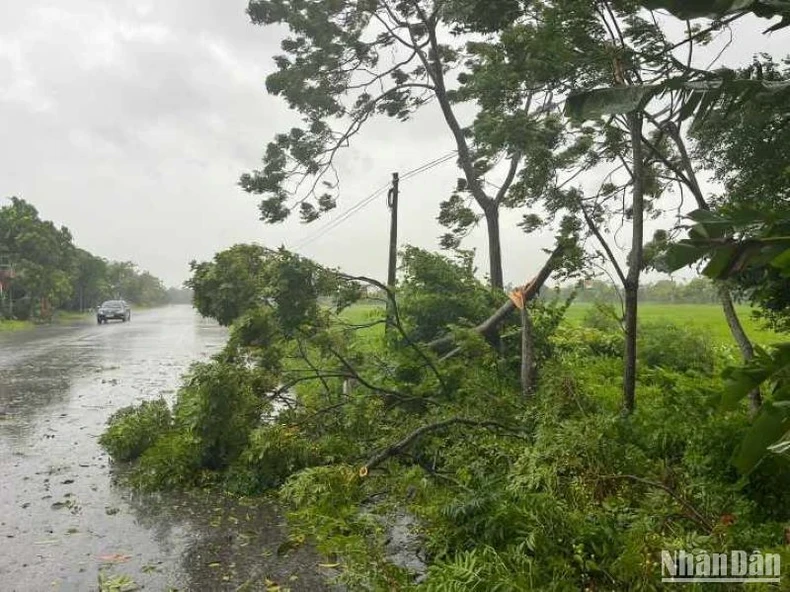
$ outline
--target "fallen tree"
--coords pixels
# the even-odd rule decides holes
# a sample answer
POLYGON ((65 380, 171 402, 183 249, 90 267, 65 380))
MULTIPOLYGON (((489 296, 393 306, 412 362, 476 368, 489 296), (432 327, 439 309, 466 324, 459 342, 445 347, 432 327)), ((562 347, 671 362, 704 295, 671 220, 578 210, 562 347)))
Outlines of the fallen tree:
MULTIPOLYGON (((552 272, 557 269, 566 250, 566 246, 562 244, 557 246, 536 276, 528 283, 518 290, 525 305, 537 295, 552 272)), ((486 337, 492 337, 500 325, 512 311, 516 310, 516 303, 509 298, 490 317, 475 327, 474 331, 486 337)), ((427 347, 434 350, 441 350, 454 343, 454 336, 450 334, 428 342, 427 347)))

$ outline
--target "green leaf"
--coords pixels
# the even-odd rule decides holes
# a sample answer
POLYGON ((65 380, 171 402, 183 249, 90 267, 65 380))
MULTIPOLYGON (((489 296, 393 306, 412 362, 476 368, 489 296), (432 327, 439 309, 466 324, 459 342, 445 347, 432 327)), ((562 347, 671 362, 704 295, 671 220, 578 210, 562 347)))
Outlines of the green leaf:
POLYGON ((776 406, 769 402, 765 402, 759 414, 740 446, 733 459, 733 464, 741 474, 747 474, 751 472, 769 451, 769 447, 777 443, 790 429, 790 414, 787 409, 776 406))
POLYGON ((785 272, 790 273, 790 248, 785 250, 780 254, 771 260, 771 265, 785 272))
POLYGON ((733 258, 737 256, 738 251, 735 245, 730 245, 715 250, 714 255, 704 269, 703 274, 713 279, 721 279, 725 277, 728 270, 732 267, 733 258))
POLYGON ((790 81, 770 81, 746 79, 733 79, 724 76, 718 79, 689 81, 682 78, 672 78, 660 84, 619 86, 601 88, 572 93, 566 100, 565 113, 569 118, 579 121, 595 119, 603 115, 624 114, 640 109, 652 98, 666 91, 685 91, 686 101, 683 112, 684 117, 691 116, 693 111, 698 120, 703 119, 720 100, 727 100, 732 108, 735 103, 790 91, 790 81), (690 98, 699 95, 699 100, 690 98))
POLYGON ((728 368, 722 373, 725 380, 725 387, 723 401, 725 407, 731 408, 743 396, 769 379, 777 379, 788 378, 787 374, 790 370, 790 342, 775 345, 770 352, 755 344, 755 355, 745 366, 728 368))
POLYGON ((709 249, 705 247, 696 246, 684 241, 671 245, 666 251, 665 262, 669 271, 674 271, 692 264, 707 254, 709 249))
POLYGON ((583 120, 596 119, 602 115, 627 113, 636 110, 654 95, 660 89, 659 85, 634 85, 628 86, 609 87, 574 93, 567 98, 565 106, 565 112, 568 117, 575 120, 583 120))

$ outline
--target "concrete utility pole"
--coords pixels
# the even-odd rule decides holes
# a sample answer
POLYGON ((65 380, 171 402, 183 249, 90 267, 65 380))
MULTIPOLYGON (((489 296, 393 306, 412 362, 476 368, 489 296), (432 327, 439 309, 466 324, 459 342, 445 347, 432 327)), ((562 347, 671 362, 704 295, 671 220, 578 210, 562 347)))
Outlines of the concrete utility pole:
MULTIPOLYGON (((392 174, 392 186, 388 192, 387 203, 391 213, 390 240, 389 249, 388 268, 387 285, 390 290, 394 291, 396 280, 397 250, 398 201, 399 195, 399 174, 396 172, 392 174)), ((385 333, 389 333, 390 324, 393 314, 392 302, 388 301, 387 310, 387 318, 388 322, 385 326, 385 333)))
POLYGON ((397 248, 398 207, 399 189, 399 174, 396 172, 392 174, 392 186, 388 193, 387 203, 391 211, 390 242, 389 249, 389 258, 387 284, 390 289, 394 288, 396 280, 397 248))

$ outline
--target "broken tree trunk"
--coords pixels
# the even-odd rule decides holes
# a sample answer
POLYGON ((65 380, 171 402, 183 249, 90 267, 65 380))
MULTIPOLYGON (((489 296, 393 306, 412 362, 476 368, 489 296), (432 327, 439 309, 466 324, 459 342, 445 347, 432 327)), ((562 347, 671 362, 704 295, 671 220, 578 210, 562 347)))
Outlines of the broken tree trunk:
MULTIPOLYGON (((558 246, 552 253, 547 261, 532 281, 522 288, 523 297, 525 303, 536 296, 545 282, 558 265, 565 250, 564 246, 558 246)), ((474 328, 475 331, 487 337, 493 333, 510 313, 516 309, 515 304, 509 297, 495 313, 474 328)), ((440 350, 454 343, 454 338, 451 334, 431 341, 426 345, 431 349, 440 350)))
POLYGON ((522 328, 521 351, 521 378, 522 394, 525 399, 529 399, 532 394, 533 388, 534 354, 533 326, 526 301, 522 301, 521 314, 522 328))

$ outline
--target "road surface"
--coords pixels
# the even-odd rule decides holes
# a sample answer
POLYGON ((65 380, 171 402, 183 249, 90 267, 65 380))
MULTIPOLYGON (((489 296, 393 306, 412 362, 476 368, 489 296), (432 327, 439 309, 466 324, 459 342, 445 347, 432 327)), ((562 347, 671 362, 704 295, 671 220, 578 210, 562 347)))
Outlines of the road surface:
POLYGON ((132 322, 101 325, 85 322, 71 327, 50 327, 0 336, 0 558, 0 590, 5 592, 72 591, 99 590, 98 579, 118 582, 123 576, 146 590, 264 590, 267 579, 295 591, 324 589, 317 558, 307 549, 298 549, 284 555, 276 553, 285 536, 282 515, 270 504, 231 499, 204 492, 185 494, 140 494, 118 483, 112 467, 97 442, 109 415, 121 407, 163 395, 172 402, 181 377, 192 362, 206 359, 221 348, 227 335, 224 329, 199 317, 189 305, 133 312, 132 322))

